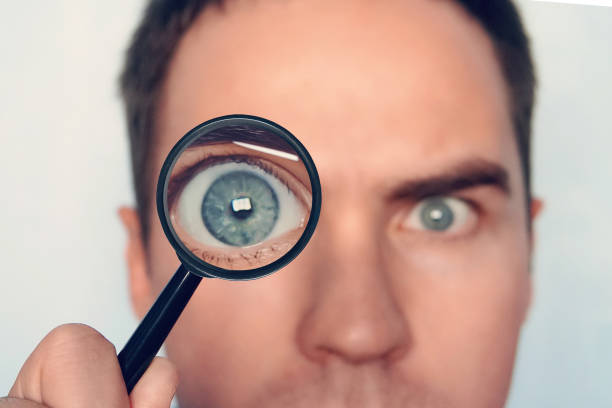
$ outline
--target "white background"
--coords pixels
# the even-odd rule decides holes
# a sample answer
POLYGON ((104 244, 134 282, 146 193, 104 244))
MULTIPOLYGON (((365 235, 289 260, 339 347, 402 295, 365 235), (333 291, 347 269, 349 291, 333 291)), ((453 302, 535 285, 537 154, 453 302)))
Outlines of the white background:
MULTIPOLYGON (((48 330, 64 322, 83 322, 98 328, 120 349, 136 325, 127 300, 123 251, 125 238, 115 211, 120 204, 133 203, 126 138, 116 80, 124 49, 144 2, 59 0, 40 2, 4 2, 0 28, 0 123, 2 127, 0 158, 1 189, 0 198, 0 255, 3 267, 0 277, 0 396, 7 393, 24 359, 48 330)), ((612 8, 566 5, 523 0, 520 4, 533 39, 541 84, 535 121, 534 158, 535 192, 546 200, 546 208, 537 225, 538 243, 534 266, 536 297, 522 340, 509 408, 549 407, 612 407, 612 274, 611 215, 612 205, 612 8)))
POLYGON ((543 1, 559 3, 565 3, 574 4, 584 5, 607 6, 612 6, 612 0, 534 0, 537 1, 543 1))

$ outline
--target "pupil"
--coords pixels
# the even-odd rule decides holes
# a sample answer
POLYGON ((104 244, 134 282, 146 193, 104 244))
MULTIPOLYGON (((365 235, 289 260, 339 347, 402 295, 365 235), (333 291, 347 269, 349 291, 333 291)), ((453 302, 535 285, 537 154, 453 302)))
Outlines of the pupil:
POLYGON ((454 215, 450 207, 441 199, 433 199, 426 205, 423 208, 420 215, 421 220, 426 227, 432 230, 441 231, 445 230, 451 226, 454 220, 454 215))
POLYGON ((230 204, 231 211, 233 216, 239 219, 244 219, 251 215, 253 208, 250 197, 239 197, 232 200, 230 204))

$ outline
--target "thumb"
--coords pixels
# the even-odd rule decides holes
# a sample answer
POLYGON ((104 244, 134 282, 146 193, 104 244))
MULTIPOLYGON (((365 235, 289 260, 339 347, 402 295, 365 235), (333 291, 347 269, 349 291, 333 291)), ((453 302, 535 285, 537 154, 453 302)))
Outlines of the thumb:
POLYGON ((178 384, 178 375, 174 366, 168 359, 160 357, 155 357, 153 361, 133 389, 130 395, 130 400, 132 408, 168 408, 170 405, 178 384))
POLYGON ((71 324, 61 326, 53 330, 45 337, 26 361, 9 393, 10 398, 25 400, 52 407, 74 408, 87 407, 101 407, 125 408, 129 407, 129 400, 118 363, 114 346, 93 328, 84 325, 71 324))

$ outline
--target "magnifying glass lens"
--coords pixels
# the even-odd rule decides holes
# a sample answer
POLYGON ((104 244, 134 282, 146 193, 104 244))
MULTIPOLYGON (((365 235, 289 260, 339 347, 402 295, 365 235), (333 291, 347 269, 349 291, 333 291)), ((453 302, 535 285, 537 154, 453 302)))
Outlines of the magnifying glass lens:
POLYGON ((291 250, 303 234, 311 212, 313 201, 313 191, 308 170, 298 152, 287 142, 286 138, 267 126, 255 124, 228 124, 203 133, 192 139, 179 154, 168 177, 166 192, 166 216, 175 236, 183 248, 202 262, 226 270, 250 270, 266 266, 281 258, 291 250))

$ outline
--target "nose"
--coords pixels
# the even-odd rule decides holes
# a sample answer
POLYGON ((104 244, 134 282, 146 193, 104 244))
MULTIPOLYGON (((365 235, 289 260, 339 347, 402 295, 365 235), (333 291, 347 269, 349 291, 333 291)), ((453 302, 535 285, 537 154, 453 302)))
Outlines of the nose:
POLYGON ((311 264, 312 292, 305 312, 298 327, 298 344, 303 354, 313 361, 324 362, 330 359, 340 359, 349 364, 361 364, 377 361, 391 362, 400 358, 408 350, 410 342, 409 328, 383 262, 376 222, 364 205, 333 203, 328 200, 322 213, 316 236, 311 244, 316 253, 311 264))

